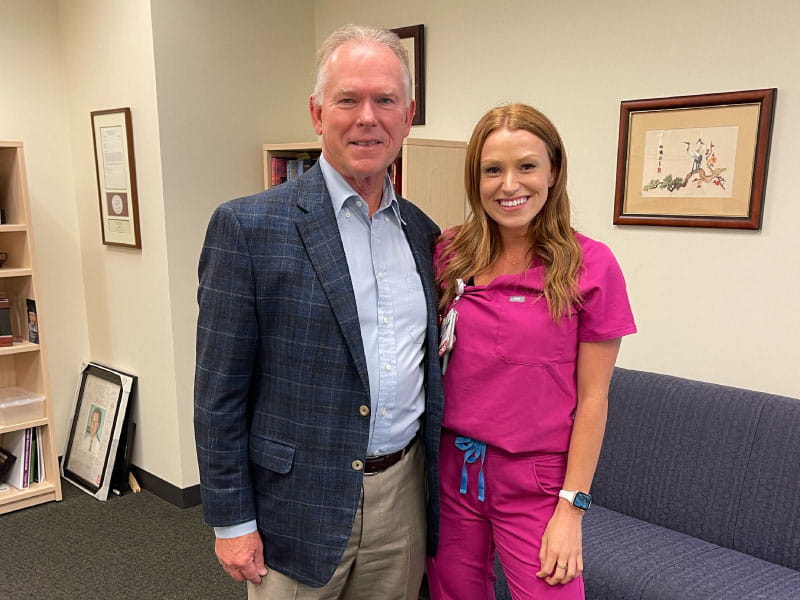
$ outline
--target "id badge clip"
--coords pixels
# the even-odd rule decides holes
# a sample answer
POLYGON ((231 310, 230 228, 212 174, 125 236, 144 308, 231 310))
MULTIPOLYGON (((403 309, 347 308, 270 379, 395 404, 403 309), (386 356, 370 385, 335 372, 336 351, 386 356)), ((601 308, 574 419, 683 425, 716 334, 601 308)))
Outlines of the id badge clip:
MULTIPOLYGON (((443 376, 446 371, 449 360, 450 353, 456 342, 455 329, 458 313, 453 306, 445 316, 441 324, 439 350, 438 353, 440 358, 442 358, 442 372, 443 376)), ((463 280, 457 278, 457 294, 453 302, 454 305, 463 294, 464 290, 464 285, 463 280)))

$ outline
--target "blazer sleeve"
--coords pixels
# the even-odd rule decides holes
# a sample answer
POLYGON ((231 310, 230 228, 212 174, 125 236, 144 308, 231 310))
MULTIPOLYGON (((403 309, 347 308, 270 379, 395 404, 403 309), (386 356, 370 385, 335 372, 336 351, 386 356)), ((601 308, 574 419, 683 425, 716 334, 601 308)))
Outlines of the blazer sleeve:
POLYGON ((248 466, 248 400, 252 373, 258 346, 258 324, 256 315, 255 286, 251 255, 240 217, 229 202, 219 207, 211 218, 199 264, 199 284, 198 293, 199 313, 197 331, 194 413, 195 434, 201 485, 201 493, 205 523, 214 526, 224 526, 242 523, 256 518, 255 502, 248 466))

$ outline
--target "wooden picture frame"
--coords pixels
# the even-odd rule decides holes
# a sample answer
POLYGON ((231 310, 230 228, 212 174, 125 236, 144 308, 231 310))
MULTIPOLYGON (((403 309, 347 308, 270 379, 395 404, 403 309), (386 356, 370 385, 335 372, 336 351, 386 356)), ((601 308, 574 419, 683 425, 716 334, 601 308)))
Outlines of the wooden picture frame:
POLYGON ((92 127, 103 245, 123 246, 141 249, 137 184, 134 154, 131 111, 127 108, 95 111, 91 112, 92 127))
POLYGON ((417 25, 391 29, 401 39, 408 54, 413 85, 412 96, 416 102, 416 111, 411 125, 425 125, 425 59, 424 24, 417 25))
POLYGON ((777 89, 768 89, 626 101, 621 102, 618 145, 616 187, 613 223, 621 225, 644 225, 746 229, 761 229, 763 206, 774 109, 777 89))
POLYGON ((61 467, 62 477, 86 492, 101 500, 106 500, 111 487, 113 470, 116 463, 120 442, 126 427, 129 401, 136 378, 126 373, 95 363, 90 362, 84 365, 76 392, 67 442, 61 467))

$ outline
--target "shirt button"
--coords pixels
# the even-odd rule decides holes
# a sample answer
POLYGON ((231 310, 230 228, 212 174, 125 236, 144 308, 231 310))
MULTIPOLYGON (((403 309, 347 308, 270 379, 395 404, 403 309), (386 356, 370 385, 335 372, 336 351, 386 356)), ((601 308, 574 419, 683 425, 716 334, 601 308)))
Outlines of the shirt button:
POLYGON ((387 371, 391 371, 392 369, 392 365, 390 364, 386 364, 385 366, 385 370, 387 371))
POLYGON ((383 323, 388 325, 389 321, 388 317, 384 317, 383 319, 383 323))
POLYGON ((379 272, 377 276, 380 279, 382 279, 384 275, 383 274, 382 272, 379 272))
POLYGON ((387 409, 383 409, 381 413, 382 416, 386 416, 388 412, 387 409))
POLYGON ((348 219, 351 215, 351 213, 349 211, 345 211, 345 215, 348 219))
POLYGON ((360 460, 354 460, 351 464, 352 468, 356 471, 360 471, 363 470, 364 466, 363 462, 360 460))
POLYGON ((358 200, 359 201, 355 201, 357 202, 355 203, 357 207, 361 207, 362 205, 362 201, 358 200))
POLYGON ((364 405, 360 406, 359 411, 362 416, 368 416, 370 413, 370 409, 367 405, 364 405))
POLYGON ((385 216, 384 217, 384 221, 387 222, 389 221, 389 218, 385 216))

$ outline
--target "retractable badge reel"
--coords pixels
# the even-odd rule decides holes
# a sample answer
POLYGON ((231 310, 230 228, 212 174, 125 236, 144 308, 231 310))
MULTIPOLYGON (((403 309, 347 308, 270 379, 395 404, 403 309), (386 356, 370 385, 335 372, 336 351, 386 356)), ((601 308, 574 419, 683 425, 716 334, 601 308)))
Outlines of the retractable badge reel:
POLYGON ((454 346, 456 340, 455 333, 455 327, 458 316, 458 312, 455 310, 454 306, 464 293, 465 286, 463 280, 460 278, 456 280, 457 286, 457 292, 450 309, 445 316, 442 322, 440 334, 439 357, 442 358, 442 375, 446 372, 451 351, 454 346))

